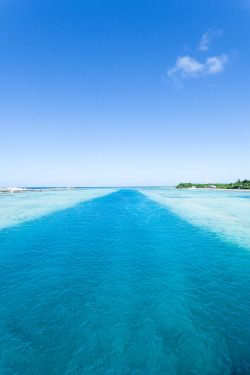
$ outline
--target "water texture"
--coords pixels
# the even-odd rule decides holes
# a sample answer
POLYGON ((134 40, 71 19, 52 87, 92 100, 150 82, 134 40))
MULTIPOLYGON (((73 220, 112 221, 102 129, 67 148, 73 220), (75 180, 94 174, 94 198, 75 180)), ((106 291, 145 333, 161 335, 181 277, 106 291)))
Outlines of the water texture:
POLYGON ((38 218, 56 211, 65 209, 75 205, 80 202, 92 199, 106 195, 116 191, 115 189, 77 189, 75 190, 53 191, 30 192, 9 194, 0 194, 0 229, 13 226, 14 225, 18 225, 23 222, 38 218))
POLYGON ((249 331, 249 250, 233 242, 221 241, 208 226, 195 226, 172 211, 135 190, 121 190, 111 194, 78 204, 72 207, 0 231, 0 293, 0 374, 31 375, 95 375, 236 374, 250 374, 249 331))
POLYGON ((141 189, 140 191, 149 198, 165 206, 173 212, 177 214, 197 227, 208 229, 216 234, 222 239, 244 247, 250 250, 250 192, 198 190, 184 189, 184 190, 164 188, 156 189, 141 189))

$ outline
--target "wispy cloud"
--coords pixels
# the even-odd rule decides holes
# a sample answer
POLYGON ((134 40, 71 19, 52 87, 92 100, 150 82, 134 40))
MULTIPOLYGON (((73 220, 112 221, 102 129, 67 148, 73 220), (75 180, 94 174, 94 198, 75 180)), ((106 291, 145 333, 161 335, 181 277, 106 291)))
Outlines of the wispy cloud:
POLYGON ((179 75, 183 78, 192 77, 196 77, 203 72, 205 66, 204 65, 188 55, 182 57, 178 57, 174 66, 170 69, 169 69, 167 73, 170 78, 172 78, 177 75, 179 75))
POLYGON ((207 58, 203 64, 194 58, 187 55, 182 57, 178 57, 174 66, 167 71, 168 77, 175 80, 189 78, 197 78, 203 76, 216 74, 222 72, 228 60, 227 54, 223 54, 219 56, 211 57, 207 58))
POLYGON ((207 30, 207 31, 202 37, 199 44, 198 49, 202 51, 206 51, 209 50, 211 41, 216 37, 222 34, 222 31, 218 29, 213 29, 211 28, 207 30))
POLYGON ((224 69, 224 67, 228 60, 228 58, 226 54, 222 54, 221 56, 207 58, 206 62, 207 72, 209 74, 216 74, 222 72, 224 69))
MULTIPOLYGON (((211 75, 215 75, 224 71, 225 66, 228 60, 228 56, 226 54, 222 54, 217 56, 210 55, 205 59, 198 59, 187 54, 184 56, 178 56, 175 63, 173 67, 172 67, 167 70, 167 74, 169 78, 179 85, 183 79, 192 78, 197 78, 211 75)), ((210 46, 211 40, 222 33, 222 31, 218 29, 213 29, 211 27, 202 37, 198 49, 205 52, 209 50, 210 46)))

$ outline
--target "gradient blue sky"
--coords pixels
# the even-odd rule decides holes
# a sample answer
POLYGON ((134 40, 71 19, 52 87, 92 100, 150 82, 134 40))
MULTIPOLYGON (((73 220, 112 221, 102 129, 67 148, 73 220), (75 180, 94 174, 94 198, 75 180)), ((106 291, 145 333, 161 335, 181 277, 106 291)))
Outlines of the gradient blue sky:
POLYGON ((185 181, 202 182, 206 181, 227 182, 250 177, 250 4, 247 0, 32 0, 0 0, 0 186, 95 186, 140 185, 170 185, 185 181))

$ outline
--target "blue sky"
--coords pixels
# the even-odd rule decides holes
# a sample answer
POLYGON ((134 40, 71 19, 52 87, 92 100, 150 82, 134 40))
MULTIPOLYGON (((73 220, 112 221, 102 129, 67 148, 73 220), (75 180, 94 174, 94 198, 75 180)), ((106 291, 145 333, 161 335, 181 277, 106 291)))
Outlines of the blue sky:
POLYGON ((250 177, 250 101, 250 2, 246 0, 97 0, 0 0, 0 167, 0 186, 85 186, 172 185, 183 181, 206 182, 227 182, 250 177))

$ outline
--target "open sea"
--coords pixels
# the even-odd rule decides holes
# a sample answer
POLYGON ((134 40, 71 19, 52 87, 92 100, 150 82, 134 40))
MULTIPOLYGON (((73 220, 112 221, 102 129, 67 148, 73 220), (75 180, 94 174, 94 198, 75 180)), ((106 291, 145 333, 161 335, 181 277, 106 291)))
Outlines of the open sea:
POLYGON ((95 189, 7 194, 0 194, 0 375, 209 375, 250 374, 250 192, 238 192, 141 188, 137 189, 95 189))

